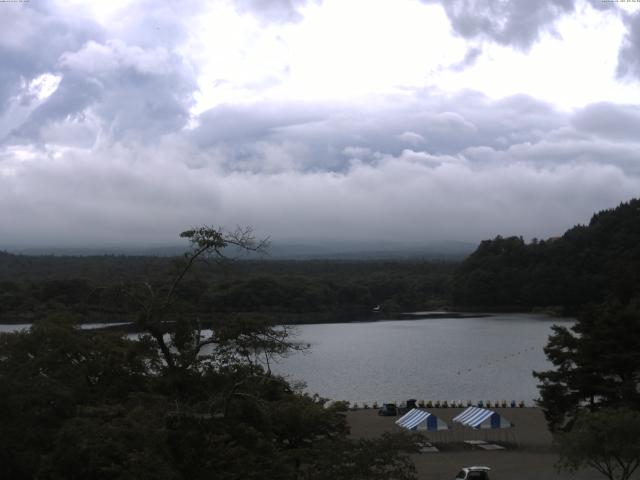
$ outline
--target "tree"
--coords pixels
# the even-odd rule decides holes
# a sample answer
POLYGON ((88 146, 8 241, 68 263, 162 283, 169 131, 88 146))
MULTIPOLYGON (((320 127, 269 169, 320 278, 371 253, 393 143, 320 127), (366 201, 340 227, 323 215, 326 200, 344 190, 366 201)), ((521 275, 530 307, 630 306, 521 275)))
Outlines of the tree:
POLYGON ((257 240, 251 227, 240 227, 228 232, 222 229, 204 225, 181 232, 180 237, 188 239, 191 247, 175 265, 175 271, 168 281, 155 283, 150 282, 136 283, 121 286, 119 292, 126 297, 138 314, 136 323, 139 328, 148 338, 144 340, 155 342, 162 356, 168 370, 187 369, 197 362, 200 350, 208 344, 213 343, 213 339, 203 339, 201 326, 198 319, 192 319, 180 312, 177 292, 188 274, 194 267, 199 259, 212 255, 219 260, 225 259, 225 249, 232 248, 239 252, 264 252, 268 245, 268 240, 257 240))
POLYGON ((222 260, 226 247, 259 251, 265 243, 255 241, 250 229, 239 229, 229 234, 206 226, 182 232, 193 248, 177 263, 175 273, 166 281, 156 279, 119 286, 118 292, 138 314, 136 324, 141 333, 138 339, 130 339, 123 334, 81 330, 75 318, 67 316, 44 319, 35 324, 30 331, 0 335, 0 478, 51 480, 93 478, 104 480, 130 478, 174 480, 227 479, 263 479, 302 480, 379 478, 405 480, 416 478, 407 453, 416 450, 409 436, 357 442, 349 438, 343 405, 328 406, 326 400, 306 394, 269 370, 269 360, 297 346, 288 339, 288 329, 270 324, 257 316, 210 320, 211 333, 204 333, 201 321, 183 310, 177 291, 199 261, 209 254, 222 260))
POLYGON ((640 308, 636 302, 625 306, 613 303, 587 309, 572 327, 553 326, 554 333, 545 348, 546 355, 555 368, 548 371, 533 373, 542 382, 539 386, 541 397, 540 404, 544 411, 551 430, 567 429, 582 409, 596 410, 602 407, 626 406, 640 411, 640 350, 640 308))
POLYGON ((481 242, 476 251, 463 261, 456 273, 452 285, 454 304, 470 306, 494 306, 517 305, 523 307, 562 306, 565 310, 574 313, 587 303, 593 302, 600 303, 612 297, 626 304, 640 294, 640 199, 633 199, 615 208, 596 213, 587 226, 578 225, 566 231, 562 236, 525 244, 522 238, 516 237, 503 238, 499 236, 494 239, 481 242))
POLYGON ((398 448, 408 452, 416 451, 415 443, 420 438, 414 435, 385 433, 380 440, 368 439, 362 439, 355 441, 349 441, 343 438, 333 442, 328 442, 315 453, 315 461, 307 465, 300 476, 301 480, 330 480, 339 479, 362 480, 410 480, 415 478, 415 466, 409 457, 398 455, 398 448))
POLYGON ((0 477, 18 480, 34 478, 38 473, 42 461, 52 450, 62 429, 81 416, 85 407, 102 403, 121 404, 137 392, 148 392, 153 378, 149 367, 156 362, 157 354, 142 343, 129 341, 119 335, 106 332, 85 332, 75 327, 75 318, 67 316, 52 316, 33 325, 30 331, 0 334, 0 477))
POLYGON ((596 412, 591 412, 587 410, 581 412, 569 432, 562 433, 557 438, 560 456, 559 467, 564 470, 575 471, 585 466, 594 468, 611 480, 628 480, 640 464, 640 413, 626 408, 616 409, 604 408, 596 412))

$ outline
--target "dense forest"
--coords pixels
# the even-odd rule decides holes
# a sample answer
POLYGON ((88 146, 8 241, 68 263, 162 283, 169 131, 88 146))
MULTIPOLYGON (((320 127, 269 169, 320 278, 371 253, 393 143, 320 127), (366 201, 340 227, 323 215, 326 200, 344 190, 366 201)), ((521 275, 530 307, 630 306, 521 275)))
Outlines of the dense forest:
MULTIPOLYGON (((245 260, 234 261, 199 260, 194 266, 192 276, 181 285, 178 293, 182 311, 206 317, 215 314, 246 313, 259 312, 286 322, 333 321, 368 317, 375 305, 381 305, 383 312, 394 313, 405 310, 441 307, 449 303, 449 283, 456 264, 451 262, 418 260, 353 261, 343 260, 245 260)), ((142 256, 31 256, 0 253, 0 322, 27 322, 35 320, 52 311, 68 311, 80 315, 87 321, 120 321, 128 319, 132 310, 108 292, 122 285, 138 282, 158 282, 170 276, 179 258, 142 256)))
MULTIPOLYGON (((587 226, 574 226, 560 237, 527 242, 521 237, 500 237, 482 241, 475 252, 462 262, 415 259, 395 260, 296 260, 245 259, 233 262, 227 261, 200 260, 194 265, 193 274, 178 290, 181 312, 200 316, 260 313, 286 323, 296 323, 371 318, 372 309, 379 304, 384 315, 404 311, 447 307, 492 310, 504 309, 527 310, 534 308, 554 309, 557 313, 572 314, 588 303, 598 303, 613 298, 625 303, 640 293, 640 200, 631 200, 615 208, 596 213, 587 226)), ((0 252, 0 322, 31 322, 52 311, 65 311, 77 314, 87 321, 130 321, 131 307, 108 293, 119 286, 137 282, 158 282, 170 275, 179 257, 106 255, 98 256, 27 256, 0 252)))
POLYGON ((582 305, 615 299, 624 304, 640 294, 640 200, 634 199, 615 208, 596 213, 587 226, 575 226, 560 237, 526 243, 522 237, 501 237, 481 242, 476 251, 465 260, 457 270, 452 285, 452 297, 454 305, 488 308, 509 307, 524 309, 555 306, 563 313, 575 313, 582 305))
POLYGON ((268 360, 304 347, 289 342, 287 326, 271 326, 257 318, 218 322, 209 334, 202 333, 200 321, 188 314, 169 316, 181 302, 179 287, 193 272, 195 260, 211 253, 219 255, 226 245, 234 242, 248 250, 260 248, 246 232, 228 236, 209 227, 183 232, 193 247, 163 281, 134 281, 113 291, 128 300, 136 310, 135 320, 139 333, 135 340, 119 332, 89 331, 78 328, 74 314, 50 312, 28 330, 0 335, 0 478, 16 480, 98 479, 103 480, 144 479, 152 480, 245 479, 322 480, 343 478, 357 480, 415 480, 415 468, 407 453, 415 452, 416 437, 404 434, 386 435, 377 439, 351 440, 345 416, 346 405, 340 402, 330 405, 319 396, 310 396, 270 371, 268 360))

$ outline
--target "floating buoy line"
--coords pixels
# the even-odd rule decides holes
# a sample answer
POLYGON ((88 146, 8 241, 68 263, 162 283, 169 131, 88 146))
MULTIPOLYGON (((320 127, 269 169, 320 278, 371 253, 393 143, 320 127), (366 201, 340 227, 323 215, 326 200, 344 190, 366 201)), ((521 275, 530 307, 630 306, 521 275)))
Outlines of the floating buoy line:
POLYGON ((527 352, 536 350, 536 347, 531 346, 511 354, 505 355, 503 357, 492 360, 485 363, 478 364, 476 367, 472 368, 471 367, 463 370, 459 370, 455 373, 458 375, 471 372, 477 369, 489 367, 490 366, 508 361, 513 358, 523 354, 527 352))

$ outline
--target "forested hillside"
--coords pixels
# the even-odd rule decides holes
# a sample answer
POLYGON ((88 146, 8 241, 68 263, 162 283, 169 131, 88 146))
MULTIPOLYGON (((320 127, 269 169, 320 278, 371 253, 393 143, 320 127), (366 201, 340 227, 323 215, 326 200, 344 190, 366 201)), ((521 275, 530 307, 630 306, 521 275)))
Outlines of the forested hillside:
POLYGON ((452 295, 454 305, 488 307, 540 307, 557 306, 569 312, 577 310, 581 305, 614 299, 625 304, 640 293, 640 200, 634 199, 613 209, 604 210, 594 215, 587 226, 576 226, 567 231, 562 237, 545 240, 533 240, 528 244, 520 237, 497 238, 481 242, 477 250, 464 261, 455 273, 452 295))
MULTIPOLYGON (((448 295, 451 276, 456 264, 447 262, 414 260, 398 261, 349 261, 327 260, 290 261, 280 260, 246 260, 220 263, 199 261, 194 267, 193 276, 183 283, 178 292, 181 311, 199 315, 205 320, 212 314, 259 312, 287 322, 336 321, 370 315, 373 307, 380 304, 385 312, 396 312, 401 310, 440 307, 450 302, 448 295)), ((0 252, 0 322, 35 321, 47 312, 61 310, 76 313, 87 321, 121 321, 128 318, 130 308, 107 292, 124 284, 162 281, 173 274, 176 259, 167 257, 106 256, 70 257, 13 255, 0 252)))

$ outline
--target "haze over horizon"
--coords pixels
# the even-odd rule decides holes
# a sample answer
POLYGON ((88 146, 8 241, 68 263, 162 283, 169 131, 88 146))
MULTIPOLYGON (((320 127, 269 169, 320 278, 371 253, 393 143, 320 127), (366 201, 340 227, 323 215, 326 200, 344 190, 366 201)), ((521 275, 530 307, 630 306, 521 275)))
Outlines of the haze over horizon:
POLYGON ((122 0, 105 2, 33 1, 0 3, 0 248, 172 245, 180 243, 177 233, 193 225, 252 225, 258 235, 279 242, 401 242, 409 244, 449 241, 476 242, 499 234, 546 238, 588 221, 593 213, 640 195, 640 3, 593 0, 511 1, 469 0, 231 0, 180 2, 122 0))

